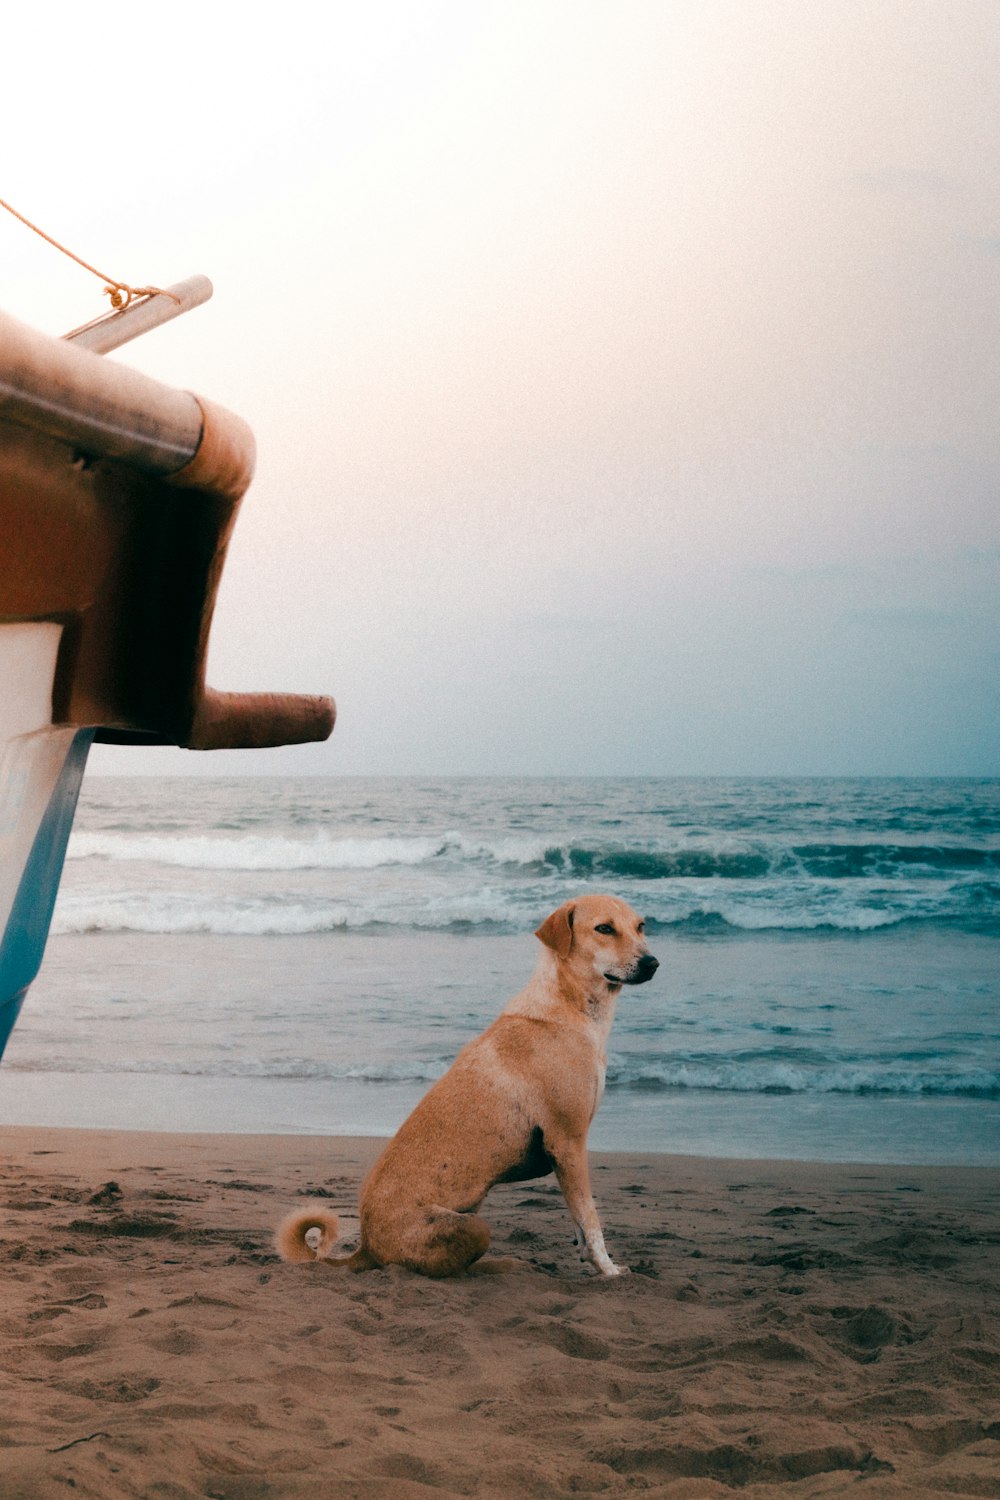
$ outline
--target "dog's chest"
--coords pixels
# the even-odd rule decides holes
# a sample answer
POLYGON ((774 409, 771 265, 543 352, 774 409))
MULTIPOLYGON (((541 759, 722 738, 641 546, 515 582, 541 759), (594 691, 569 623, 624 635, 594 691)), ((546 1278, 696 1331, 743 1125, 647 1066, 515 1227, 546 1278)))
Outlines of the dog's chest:
POLYGON ((594 1057, 594 1098, 592 1116, 595 1114, 603 1098, 606 1083, 607 1065, 606 1047, 613 1019, 613 1012, 605 1014, 592 1022, 593 1029, 591 1037, 594 1057))
POLYGON ((589 1121, 592 1121, 601 1103, 605 1089, 607 1066, 607 1058, 602 1038, 592 1034, 589 1040, 591 1045, 586 1049, 588 1054, 585 1067, 581 1068, 580 1082, 589 1097, 589 1121))

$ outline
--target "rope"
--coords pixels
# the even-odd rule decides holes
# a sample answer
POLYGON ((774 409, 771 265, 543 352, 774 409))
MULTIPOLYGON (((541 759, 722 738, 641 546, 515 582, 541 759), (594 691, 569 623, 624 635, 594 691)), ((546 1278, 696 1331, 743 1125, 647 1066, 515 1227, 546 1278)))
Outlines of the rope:
POLYGON ((128 307, 134 299, 162 295, 170 296, 174 301, 180 301, 174 294, 154 286, 134 287, 108 276, 84 260, 38 227, 4 200, 0 198, 0 206, 43 239, 104 282, 104 293, 109 296, 112 308, 118 310, 128 307))

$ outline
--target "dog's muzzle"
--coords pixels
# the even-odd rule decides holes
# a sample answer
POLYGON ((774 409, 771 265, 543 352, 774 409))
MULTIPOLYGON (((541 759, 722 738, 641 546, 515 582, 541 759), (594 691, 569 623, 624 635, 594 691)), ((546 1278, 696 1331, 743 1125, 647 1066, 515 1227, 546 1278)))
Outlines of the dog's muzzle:
POLYGON ((659 962, 652 954, 646 954, 639 958, 627 974, 621 976, 605 973, 604 977, 611 983, 617 984, 638 985, 646 982, 651 979, 659 966, 659 962))

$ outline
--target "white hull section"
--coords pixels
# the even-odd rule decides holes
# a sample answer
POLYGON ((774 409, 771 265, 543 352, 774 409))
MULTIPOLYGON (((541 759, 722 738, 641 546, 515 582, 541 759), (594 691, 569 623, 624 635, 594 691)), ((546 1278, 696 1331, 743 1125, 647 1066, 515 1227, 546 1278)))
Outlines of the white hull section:
POLYGON ((62 626, 47 622, 0 624, 0 1053, 19 1010, 25 991, 38 970, 44 950, 80 782, 92 731, 52 725, 53 688, 62 626))

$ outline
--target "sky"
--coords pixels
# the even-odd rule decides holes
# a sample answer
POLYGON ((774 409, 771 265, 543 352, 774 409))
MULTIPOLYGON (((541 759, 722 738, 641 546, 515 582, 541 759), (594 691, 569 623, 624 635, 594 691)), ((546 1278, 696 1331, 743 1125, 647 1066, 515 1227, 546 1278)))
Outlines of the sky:
MULTIPOLYGON (((91 769, 116 773, 1000 775, 1000 427, 1000 30, 996 0, 426 0, 416 3, 125 6, 112 0, 98 11, 74 4, 23 7, 5 21, 1 197, 118 280, 166 285, 203 272, 215 283, 214 300, 113 356, 238 411, 256 431, 259 465, 234 535, 213 626, 208 678, 214 687, 333 693, 339 724, 326 746, 212 754, 96 747, 91 769)), ((55 335, 101 313, 100 283, 0 213, 0 300, 6 311, 55 335)))

